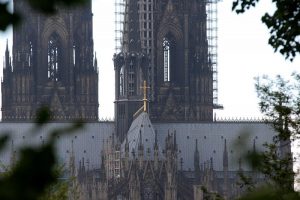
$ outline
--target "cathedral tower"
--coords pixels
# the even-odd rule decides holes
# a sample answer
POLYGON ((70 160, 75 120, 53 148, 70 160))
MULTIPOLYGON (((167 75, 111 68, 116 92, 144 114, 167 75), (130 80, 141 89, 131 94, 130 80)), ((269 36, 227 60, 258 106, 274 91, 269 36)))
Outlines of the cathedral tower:
POLYGON ((26 3, 22 0, 14 0, 14 9, 22 13, 24 20, 20 26, 14 27, 13 34, 13 44, 12 59, 10 58, 8 46, 5 55, 5 65, 3 70, 2 93, 2 117, 4 121, 21 121, 34 119, 36 110, 42 106, 47 106, 52 110, 54 120, 68 120, 81 119, 85 121, 96 121, 98 118, 98 76, 97 61, 93 51, 93 33, 92 20, 91 1, 83 7, 70 9, 65 9, 61 8, 56 15, 48 16, 32 11, 26 3))
POLYGON ((190 121, 213 121, 213 71, 208 50, 207 29, 207 18, 206 1, 194 0, 153 0, 141 1, 125 0, 125 10, 123 27, 123 35, 121 45, 121 52, 114 56, 116 79, 116 118, 117 126, 125 130, 117 130, 119 135, 125 134, 129 127, 133 114, 137 109, 136 102, 142 99, 139 88, 142 84, 140 79, 145 79, 151 88, 148 95, 150 99, 150 116, 153 121, 177 122, 190 121), (143 61, 139 58, 149 58, 143 61), (132 91, 137 91, 134 97, 132 91), (134 72, 129 71, 134 68, 134 72), (123 107, 124 103, 128 105, 123 107))

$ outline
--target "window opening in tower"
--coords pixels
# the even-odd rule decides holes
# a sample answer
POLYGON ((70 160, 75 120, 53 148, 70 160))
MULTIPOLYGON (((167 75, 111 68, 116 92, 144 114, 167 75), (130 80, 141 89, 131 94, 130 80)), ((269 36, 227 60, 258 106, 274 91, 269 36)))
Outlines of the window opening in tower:
POLYGON ((169 82, 170 80, 170 43, 167 38, 164 38, 163 41, 164 63, 164 82, 169 82))
POLYGON ((30 67, 34 64, 32 62, 33 52, 33 46, 31 40, 29 43, 29 55, 28 60, 29 58, 28 63, 30 67))
POLYGON ((124 65, 123 65, 120 70, 120 81, 119 79, 120 83, 119 82, 120 89, 119 87, 120 91, 120 96, 124 96, 125 92, 124 83, 125 85, 124 78, 124 65))
POLYGON ((49 39, 48 44, 48 79, 55 81, 58 81, 59 60, 60 47, 59 42, 59 38, 56 34, 52 34, 49 39))
POLYGON ((134 95, 135 91, 135 71, 133 61, 131 61, 129 67, 129 78, 128 87, 129 95, 134 95))
POLYGON ((76 48, 74 44, 73 46, 73 64, 75 67, 76 63, 76 48))

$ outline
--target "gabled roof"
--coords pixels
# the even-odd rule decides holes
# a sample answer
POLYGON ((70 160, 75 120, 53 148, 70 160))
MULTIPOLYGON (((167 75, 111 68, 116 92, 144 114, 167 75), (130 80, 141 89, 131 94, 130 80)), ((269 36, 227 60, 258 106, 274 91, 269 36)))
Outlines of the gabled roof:
MULTIPOLYGON (((144 145, 143 146, 144 151, 144 155, 148 155, 147 154, 148 149, 153 150, 153 148, 155 141, 155 132, 152 124, 149 118, 149 117, 148 113, 144 112, 142 112, 132 123, 130 128, 127 134, 127 138, 129 145, 129 151, 131 152, 134 150, 136 153, 140 144, 144 145)), ((122 145, 122 150, 126 149, 125 148, 125 140, 122 145)), ((154 153, 150 153, 151 157, 154 153)))

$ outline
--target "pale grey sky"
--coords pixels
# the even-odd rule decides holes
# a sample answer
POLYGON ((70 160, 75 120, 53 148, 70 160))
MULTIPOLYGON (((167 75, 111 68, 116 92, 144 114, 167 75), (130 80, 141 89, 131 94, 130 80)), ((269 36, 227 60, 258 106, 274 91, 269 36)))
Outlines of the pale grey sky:
MULTIPOLYGON (((260 19, 264 12, 273 8, 271 1, 262 1, 257 8, 253 9, 242 15, 237 15, 231 11, 232 0, 223 0, 219 5, 219 27, 218 32, 219 38, 218 49, 219 57, 218 61, 219 75, 219 103, 224 105, 224 110, 220 111, 216 111, 218 117, 258 117, 260 114, 257 104, 258 102, 254 88, 254 82, 253 77, 267 74, 271 76, 279 74, 283 75, 287 77, 294 71, 299 71, 300 63, 299 57, 292 63, 286 60, 278 53, 274 53, 272 47, 267 44, 268 36, 268 29, 262 24, 260 19)), ((112 59, 114 51, 114 0, 93 0, 95 50, 97 53, 100 77, 99 78, 99 88, 100 118, 112 118, 114 114, 114 71, 112 59)), ((4 33, 0 33, 0 64, 2 68, 6 39, 7 37, 11 43, 12 39, 9 32, 4 33)))

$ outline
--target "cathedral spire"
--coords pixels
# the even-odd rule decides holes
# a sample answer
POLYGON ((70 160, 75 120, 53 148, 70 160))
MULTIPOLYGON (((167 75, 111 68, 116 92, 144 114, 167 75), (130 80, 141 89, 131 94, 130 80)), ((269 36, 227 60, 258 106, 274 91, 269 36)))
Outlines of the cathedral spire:
POLYGON ((195 142, 194 160, 194 166, 195 176, 197 183, 200 183, 200 158, 198 148, 198 139, 196 139, 195 142))
POLYGON ((129 147, 128 136, 126 136, 125 145, 125 153, 129 153, 129 147))
POLYGON ((71 151, 69 163, 70 176, 73 177, 75 177, 75 162, 74 147, 74 142, 72 139, 71 144, 71 151))
POLYGON ((227 146, 227 142, 225 138, 224 144, 223 159, 223 168, 227 168, 228 170, 228 155, 227 146))
POLYGON ((98 64, 97 55, 95 51, 94 65, 94 69, 97 70, 98 70, 98 64))
POLYGON ((158 142, 157 135, 157 131, 155 131, 155 136, 154 151, 154 167, 155 171, 158 170, 159 160, 159 151, 158 142))
POLYGON ((174 145, 173 143, 174 147, 174 150, 177 151, 177 143, 176 130, 174 130, 174 145))
POLYGON ((158 149, 158 141, 157 134, 157 130, 155 130, 155 138, 154 149, 158 149))
POLYGON ((8 45, 8 38, 6 41, 6 52, 8 53, 9 52, 8 45))
POLYGON ((9 71, 10 67, 10 54, 8 44, 8 39, 6 42, 5 58, 5 63, 4 68, 8 69, 9 71))
POLYGON ((100 174, 100 179, 103 183, 106 179, 106 175, 105 162, 105 154, 103 150, 101 152, 101 165, 100 170, 101 176, 100 174))
POLYGON ((224 146, 223 159, 223 169, 224 177, 223 194, 225 199, 229 198, 228 197, 228 159, 227 142, 225 138, 224 142, 224 146))

